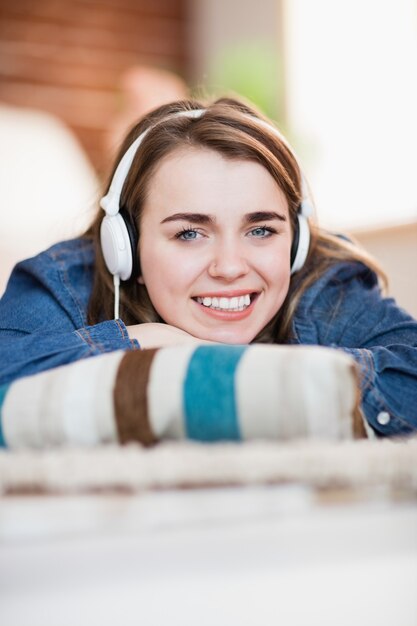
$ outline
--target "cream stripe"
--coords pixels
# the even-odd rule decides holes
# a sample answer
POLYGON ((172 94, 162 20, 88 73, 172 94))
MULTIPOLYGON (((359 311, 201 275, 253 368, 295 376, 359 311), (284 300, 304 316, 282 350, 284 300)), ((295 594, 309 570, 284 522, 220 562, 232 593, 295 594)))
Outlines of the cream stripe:
POLYGON ((308 434, 313 437, 322 437, 334 439, 353 439, 353 419, 357 395, 357 384, 353 359, 345 353, 334 349, 312 348, 304 348, 303 366, 300 374, 307 382, 303 387, 308 424, 308 434))
POLYGON ((80 445, 95 445, 100 443, 117 441, 114 411, 113 390, 118 367, 124 355, 122 350, 84 360, 19 380, 11 386, 3 406, 3 426, 6 443, 10 448, 23 447, 42 447, 67 444, 80 445))
POLYGON ((267 438, 290 439, 305 437, 352 438, 353 413, 356 400, 356 382, 352 366, 353 360, 346 355, 335 350, 312 346, 254 346, 243 355, 238 367, 236 386, 242 437, 246 439, 251 438, 267 438))
POLYGON ((285 410, 283 394, 280 383, 282 362, 277 353, 277 347, 260 345, 250 347, 243 355, 238 365, 236 376, 236 396, 242 439, 263 438, 274 439, 283 437, 282 416, 285 410))
POLYGON ((192 345, 169 347, 161 349, 157 352, 152 362, 148 384, 148 401, 149 421, 152 430, 156 437, 173 438, 177 439, 185 437, 183 401, 183 388, 189 362, 192 355, 197 345, 192 345))

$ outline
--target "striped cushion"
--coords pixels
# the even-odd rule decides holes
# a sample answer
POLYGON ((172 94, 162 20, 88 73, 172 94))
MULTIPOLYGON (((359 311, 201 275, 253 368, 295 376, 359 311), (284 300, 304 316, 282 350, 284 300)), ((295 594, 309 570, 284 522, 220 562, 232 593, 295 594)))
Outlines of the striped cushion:
POLYGON ((185 345, 153 350, 111 353, 72 364, 17 381, 2 391, 0 436, 6 446, 13 448, 22 446, 41 447, 66 444, 89 445, 118 441, 122 443, 134 440, 149 446, 161 439, 190 439, 206 442, 225 440, 235 441, 258 438, 286 440, 298 438, 319 437, 338 439, 364 435, 363 425, 358 406, 359 397, 356 368, 353 360, 342 352, 321 347, 256 345, 248 346, 216 345, 185 345))

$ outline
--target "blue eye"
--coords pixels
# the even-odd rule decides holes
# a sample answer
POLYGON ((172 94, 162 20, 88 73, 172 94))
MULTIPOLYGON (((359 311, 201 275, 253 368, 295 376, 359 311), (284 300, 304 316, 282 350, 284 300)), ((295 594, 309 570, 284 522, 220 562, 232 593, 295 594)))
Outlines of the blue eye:
POLYGON ((192 228, 185 228, 174 236, 179 240, 188 241, 196 240, 199 234, 198 231, 192 228))
POLYGON ((275 233, 276 233, 275 229, 265 226, 261 227, 257 227, 250 231, 250 236, 258 238, 266 238, 270 236, 275 233))

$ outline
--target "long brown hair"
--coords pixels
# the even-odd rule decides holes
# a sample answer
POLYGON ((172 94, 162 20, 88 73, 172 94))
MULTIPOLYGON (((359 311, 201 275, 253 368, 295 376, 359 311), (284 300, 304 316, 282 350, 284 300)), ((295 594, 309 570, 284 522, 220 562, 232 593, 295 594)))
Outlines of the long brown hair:
MULTIPOLYGON (((141 215, 151 179, 160 161, 175 150, 185 146, 206 148, 219 152, 224 158, 255 161, 264 166, 284 193, 288 204, 291 225, 294 233, 298 211, 303 193, 301 172, 296 158, 287 143, 279 138, 271 126, 259 123, 259 119, 266 121, 259 112, 237 100, 223 98, 207 106, 197 101, 182 101, 160 107, 141 120, 130 131, 122 144, 106 188, 106 193, 118 163, 133 141, 144 131, 148 131, 137 151, 122 190, 120 204, 130 217, 137 230, 139 239, 141 215), (176 112, 205 108, 204 115, 197 118, 174 116, 176 112)), ((378 273, 384 282, 385 276, 372 258, 354 244, 327 233, 311 222, 311 243, 307 260, 302 270, 292 276, 289 291, 281 309, 254 341, 261 342, 284 343, 290 339, 292 318, 303 293, 313 283, 335 262, 345 260, 359 261, 378 273)), ((114 296, 112 278, 105 266, 100 246, 100 225, 105 213, 100 209, 93 223, 83 236, 93 240, 96 259, 92 292, 88 309, 88 321, 91 325, 112 317, 114 296)), ((151 303, 145 286, 138 284, 135 278, 122 285, 120 303, 120 316, 127 325, 148 322, 163 322, 151 303)))

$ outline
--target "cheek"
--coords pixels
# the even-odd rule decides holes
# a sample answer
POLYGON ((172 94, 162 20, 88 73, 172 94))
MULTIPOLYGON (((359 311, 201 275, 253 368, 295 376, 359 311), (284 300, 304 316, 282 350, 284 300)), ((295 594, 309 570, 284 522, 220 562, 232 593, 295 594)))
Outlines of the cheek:
POLYGON ((288 290, 290 278, 290 254, 289 247, 278 251, 278 253, 271 251, 271 254, 266 255, 262 258, 262 262, 258 263, 258 269, 270 287, 276 291, 280 291, 284 289, 288 290))
POLYGON ((174 264, 169 262, 169 261, 164 254, 160 254, 157 247, 149 247, 144 246, 140 253, 141 276, 141 281, 147 288, 150 295, 158 288, 162 291, 166 290, 166 286, 171 284, 175 273, 174 264))
POLYGON ((290 284, 290 271, 281 271, 273 276, 273 281, 270 285, 270 290, 272 297, 272 305, 276 313, 280 309, 284 302, 287 296, 290 284))
POLYGON ((175 293, 180 294, 187 291, 191 288, 194 278, 199 274, 198 264, 195 259, 190 259, 188 255, 181 254, 181 252, 174 249, 167 250, 166 242, 163 246, 143 246, 141 253, 141 266, 142 278, 141 282, 145 285, 151 298, 159 299, 161 294, 175 293))

